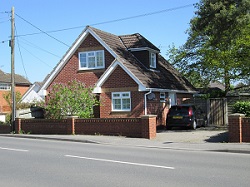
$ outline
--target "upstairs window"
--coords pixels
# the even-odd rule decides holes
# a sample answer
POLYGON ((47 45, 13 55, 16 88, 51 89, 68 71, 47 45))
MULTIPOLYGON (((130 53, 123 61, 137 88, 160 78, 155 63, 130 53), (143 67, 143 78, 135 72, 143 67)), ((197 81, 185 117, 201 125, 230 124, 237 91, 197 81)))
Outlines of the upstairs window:
POLYGON ((131 101, 130 92, 113 92, 112 95, 112 111, 130 111, 131 109, 131 101))
POLYGON ((93 69, 101 69, 105 67, 104 52, 103 50, 98 50, 100 51, 93 51, 83 52, 79 52, 79 68, 80 70, 93 69))
POLYGON ((150 53, 150 68, 156 68, 156 53, 150 53))
POLYGON ((11 90, 11 85, 9 84, 4 83, 0 83, 0 90, 11 90))

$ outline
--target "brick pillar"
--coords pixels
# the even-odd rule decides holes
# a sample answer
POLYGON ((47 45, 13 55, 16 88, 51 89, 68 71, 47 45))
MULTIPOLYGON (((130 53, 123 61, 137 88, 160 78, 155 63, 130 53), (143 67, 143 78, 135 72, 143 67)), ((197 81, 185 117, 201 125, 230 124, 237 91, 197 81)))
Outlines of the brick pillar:
POLYGON ((235 113, 237 114, 232 114, 228 116, 228 123, 229 127, 228 125, 229 137, 229 142, 242 143, 242 117, 246 116, 243 114, 235 113))
POLYGON ((250 117, 242 117, 242 142, 248 142, 249 144, 250 140, 250 117))
POLYGON ((15 133, 18 134, 20 133, 21 129, 21 119, 20 118, 16 118, 15 121, 15 133))
POLYGON ((152 139, 156 137, 156 115, 145 115, 141 117, 142 133, 142 138, 152 139))
POLYGON ((67 134, 75 134, 75 118, 78 118, 74 116, 70 116, 68 117, 67 118, 67 134))

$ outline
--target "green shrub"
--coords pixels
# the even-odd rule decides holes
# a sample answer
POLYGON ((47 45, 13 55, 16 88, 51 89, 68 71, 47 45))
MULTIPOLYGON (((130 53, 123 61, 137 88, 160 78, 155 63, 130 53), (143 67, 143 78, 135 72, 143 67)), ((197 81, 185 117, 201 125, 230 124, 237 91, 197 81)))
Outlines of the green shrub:
POLYGON ((244 114, 248 117, 250 117, 250 101, 237 101, 233 106, 233 112, 236 113, 240 113, 244 114))

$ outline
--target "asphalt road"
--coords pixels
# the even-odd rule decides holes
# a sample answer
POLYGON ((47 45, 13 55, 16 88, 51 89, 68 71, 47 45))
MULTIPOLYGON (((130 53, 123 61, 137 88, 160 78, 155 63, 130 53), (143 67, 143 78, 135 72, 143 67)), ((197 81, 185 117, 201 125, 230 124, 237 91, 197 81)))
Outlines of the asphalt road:
POLYGON ((10 187, 17 186, 33 187, 40 186, 107 186, 199 186, 242 186, 240 187, 249 186, 250 182, 250 158, 249 154, 211 152, 180 150, 158 149, 112 145, 93 144, 44 140, 24 139, 5 137, 0 137, 0 186, 10 187))

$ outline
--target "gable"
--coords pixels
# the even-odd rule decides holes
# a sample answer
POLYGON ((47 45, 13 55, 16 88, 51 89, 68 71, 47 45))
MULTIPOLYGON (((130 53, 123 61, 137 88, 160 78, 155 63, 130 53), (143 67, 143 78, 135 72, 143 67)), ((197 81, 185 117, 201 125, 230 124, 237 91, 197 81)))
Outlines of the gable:
POLYGON ((68 63, 70 59, 74 58, 75 56, 78 52, 77 50, 87 50, 87 48, 92 49, 100 47, 104 48, 104 49, 110 53, 113 59, 114 57, 115 59, 116 55, 106 43, 94 32, 88 27, 86 27, 86 28, 79 36, 65 54, 56 66, 52 71, 49 76, 46 80, 41 88, 41 93, 42 91, 42 90, 46 90, 51 84, 54 80, 67 64, 68 63), (86 42, 86 44, 84 43, 85 39, 87 39, 86 42))
POLYGON ((120 66, 116 66, 115 70, 110 74, 108 78, 104 83, 102 86, 102 88, 116 88, 133 87, 138 87, 138 84, 123 70, 120 66))
MULTIPOLYGON (((138 90, 139 91, 145 91, 146 89, 146 87, 140 81, 129 69, 124 66, 124 64, 117 60, 115 60, 98 81, 96 84, 96 85, 93 92, 96 93, 101 93, 102 91, 102 87, 109 78, 111 76, 118 66, 124 71, 122 73, 124 74, 125 71, 126 74, 125 78, 127 77, 128 80, 132 80, 131 79, 137 84, 138 90)), ((119 79, 120 75, 116 73, 116 77, 114 78, 118 81, 122 81, 119 79)), ((118 70, 122 71, 119 69, 118 69, 118 70)), ((110 80, 112 80, 111 78, 110 80)), ((125 80, 126 82, 126 79, 125 80)))

